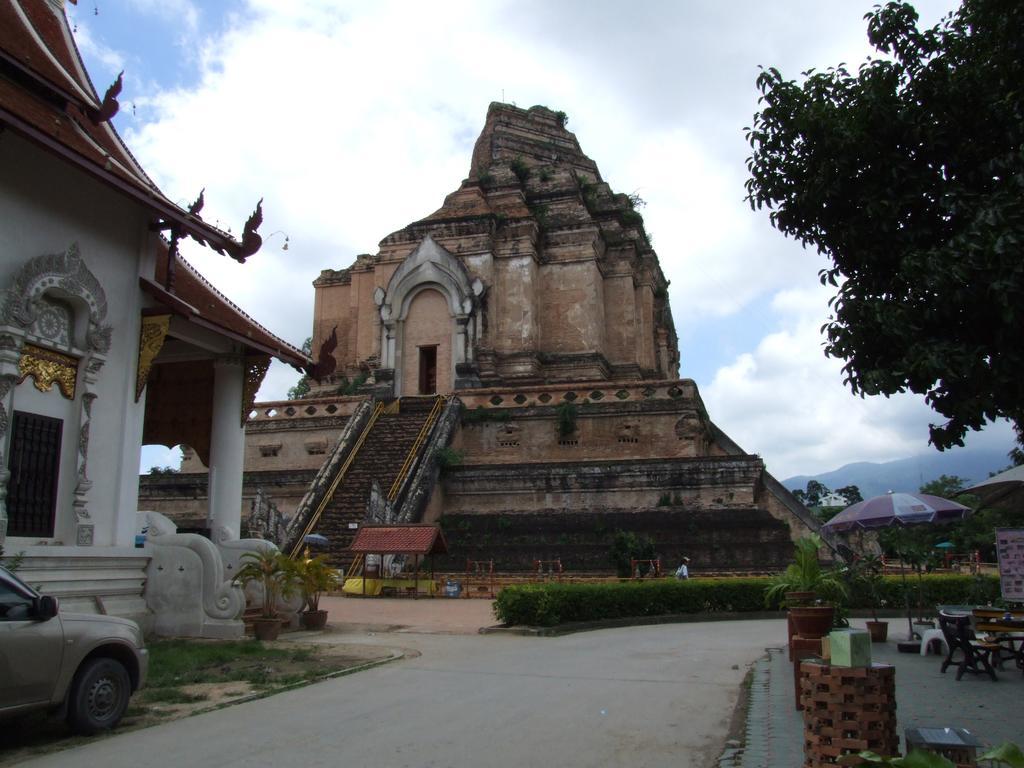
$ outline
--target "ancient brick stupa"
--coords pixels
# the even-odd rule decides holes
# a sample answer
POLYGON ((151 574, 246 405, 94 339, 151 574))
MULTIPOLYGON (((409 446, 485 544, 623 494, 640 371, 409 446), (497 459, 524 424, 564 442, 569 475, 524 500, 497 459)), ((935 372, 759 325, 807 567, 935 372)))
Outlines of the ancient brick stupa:
MULTIPOLYGON (((609 549, 617 531, 650 536, 661 559, 674 564, 687 554, 694 572, 776 570, 790 558, 790 541, 816 525, 807 511, 767 473, 761 459, 740 449, 709 418, 693 381, 678 378, 679 355, 665 277, 630 196, 614 192, 565 126, 564 115, 542 107, 526 109, 494 103, 473 152, 468 176, 435 213, 383 238, 378 253, 360 255, 347 269, 325 269, 314 283, 313 350, 320 358, 308 398, 260 405, 248 429, 247 494, 271 497, 290 522, 288 545, 312 529, 329 537, 331 558, 343 563, 350 536, 367 520, 441 521, 452 551, 447 566, 461 569, 467 560, 494 561, 496 571, 532 570, 538 561, 559 561, 567 571, 612 571, 609 549), (399 398, 398 413, 372 414, 370 401, 390 402, 399 398), (429 415, 436 394, 448 397, 429 415), (345 473, 333 493, 330 488, 342 468, 345 473), (373 480, 381 492, 370 505, 373 480)), ((150 509, 184 490, 188 475, 154 483, 147 497, 150 509)), ((204 470, 191 454, 182 465, 185 472, 204 470)))

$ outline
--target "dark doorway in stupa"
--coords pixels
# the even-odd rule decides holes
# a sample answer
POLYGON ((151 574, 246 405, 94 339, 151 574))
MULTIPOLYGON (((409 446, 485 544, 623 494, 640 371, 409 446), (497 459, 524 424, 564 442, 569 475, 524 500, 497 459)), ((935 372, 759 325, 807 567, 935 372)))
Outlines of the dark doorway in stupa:
POLYGON ((437 345, 419 347, 419 394, 424 395, 435 394, 437 389, 437 345))

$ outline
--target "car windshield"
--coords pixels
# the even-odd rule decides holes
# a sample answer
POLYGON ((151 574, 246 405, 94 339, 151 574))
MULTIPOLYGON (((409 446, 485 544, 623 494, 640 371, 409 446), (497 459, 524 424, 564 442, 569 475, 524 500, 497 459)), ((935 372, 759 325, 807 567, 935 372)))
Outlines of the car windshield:
POLYGON ((27 595, 34 596, 39 596, 38 593, 5 567, 0 564, 0 576, 10 581, 18 588, 24 591, 27 595))

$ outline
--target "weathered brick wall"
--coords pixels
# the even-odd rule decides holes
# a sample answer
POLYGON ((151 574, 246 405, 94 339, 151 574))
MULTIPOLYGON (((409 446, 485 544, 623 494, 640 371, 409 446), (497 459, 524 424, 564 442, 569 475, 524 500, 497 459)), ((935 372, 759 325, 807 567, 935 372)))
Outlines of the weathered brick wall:
POLYGON ((652 539, 665 569, 675 569, 684 555, 690 557, 691 574, 699 575, 701 571, 780 571, 791 559, 792 549, 788 527, 759 509, 692 510, 681 507, 658 507, 632 510, 615 509, 579 511, 545 510, 534 512, 499 512, 491 514, 446 514, 441 520, 450 551, 449 557, 435 559, 435 570, 456 573, 466 570, 466 560, 494 560, 496 571, 533 571, 533 561, 560 559, 566 571, 615 573, 610 551, 616 531, 632 532, 652 539))
POLYGON ((606 276, 604 282, 604 293, 603 302, 605 307, 606 337, 606 355, 610 363, 617 365, 639 364, 636 345, 637 333, 637 312, 632 273, 606 276))
POLYGON ((589 254, 585 252, 573 261, 548 264, 540 269, 541 350, 549 354, 588 352, 606 353, 604 338, 605 334, 605 311, 603 279, 597 265, 592 247, 588 247, 589 254))
POLYGON ((428 236, 463 263, 472 279, 479 279, 486 290, 476 311, 482 331, 472 341, 475 355, 493 358, 480 371, 481 381, 498 384, 520 381, 663 378, 678 375, 676 336, 667 304, 667 284, 633 201, 627 195, 615 193, 554 113, 541 107, 523 111, 510 105, 492 104, 466 180, 445 199, 441 209, 383 238, 378 253, 360 255, 347 270, 325 270, 315 284, 317 293, 313 346, 315 353, 337 323, 340 340, 335 352, 340 372, 350 375, 382 359, 380 321, 373 291, 386 288, 394 271, 428 236))
POLYGON ((494 286, 488 298, 488 316, 489 338, 495 350, 502 353, 536 351, 541 337, 538 296, 541 277, 533 254, 528 253, 494 260, 494 286))
MULTIPOLYGON (((555 405, 519 408, 509 413, 508 421, 494 420, 469 421, 475 416, 470 410, 466 422, 455 438, 454 447, 463 452, 465 464, 501 464, 543 461, 576 461, 602 459, 628 460, 654 458, 691 458, 707 454, 706 433, 702 431, 700 413, 693 404, 658 401, 648 402, 618 402, 582 403, 577 406, 576 431, 564 437, 558 434, 555 405)), ((502 412, 491 412, 497 420, 502 412)))
MULTIPOLYGON (((164 514, 181 527, 200 527, 205 523, 207 512, 208 474, 141 475, 140 479, 138 509, 164 514)), ((298 505, 313 479, 316 470, 291 470, 292 471, 244 472, 243 477, 243 494, 241 511, 243 526, 251 511, 252 503, 258 488, 277 505, 282 514, 290 517, 298 505)))
POLYGON ((465 465, 452 468, 444 474, 445 513, 494 513, 509 510, 562 509, 580 511, 596 508, 651 508, 665 499, 675 499, 690 508, 721 509, 760 506, 757 496, 758 481, 764 465, 755 457, 708 457, 700 459, 555 462, 506 465, 465 465))

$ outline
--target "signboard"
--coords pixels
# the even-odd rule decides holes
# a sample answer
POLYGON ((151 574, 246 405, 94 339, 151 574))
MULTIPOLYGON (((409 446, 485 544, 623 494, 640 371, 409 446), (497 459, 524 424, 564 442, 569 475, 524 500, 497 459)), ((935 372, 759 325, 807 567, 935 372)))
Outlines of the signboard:
POLYGON ((1004 600, 1011 601, 1024 602, 1024 529, 996 529, 996 546, 1001 584, 1001 592, 1004 600))

